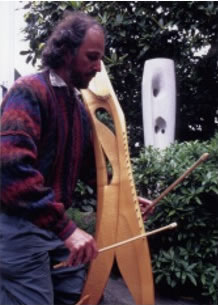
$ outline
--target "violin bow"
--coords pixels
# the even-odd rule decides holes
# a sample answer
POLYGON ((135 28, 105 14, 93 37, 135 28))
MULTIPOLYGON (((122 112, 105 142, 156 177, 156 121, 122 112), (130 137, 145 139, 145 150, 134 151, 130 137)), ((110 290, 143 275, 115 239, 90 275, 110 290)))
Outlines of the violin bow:
POLYGON ((143 214, 145 214, 145 215, 159 203, 163 198, 188 176, 193 170, 197 168, 200 164, 208 159, 209 155, 208 153, 203 153, 198 160, 189 168, 177 179, 160 194, 157 198, 152 201, 148 200, 141 197, 140 196, 140 200, 142 203, 143 205, 143 202, 148 205, 145 208, 144 207, 143 214), (149 205, 148 203, 150 201, 149 205))
MULTIPOLYGON (((148 232, 130 238, 126 240, 115 243, 116 244, 109 245, 105 247, 98 250, 98 253, 100 253, 111 250, 112 249, 123 246, 131 242, 151 236, 164 231, 173 229, 177 227, 177 223, 175 222, 174 222, 170 224, 148 232)), ((67 261, 63 261, 53 266, 54 270, 55 269, 62 267, 67 267, 68 265, 67 261)))

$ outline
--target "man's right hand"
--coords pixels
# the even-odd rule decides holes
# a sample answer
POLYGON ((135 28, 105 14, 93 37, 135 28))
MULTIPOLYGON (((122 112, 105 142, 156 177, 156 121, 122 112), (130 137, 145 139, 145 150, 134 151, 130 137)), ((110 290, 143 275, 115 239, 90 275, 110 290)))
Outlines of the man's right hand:
POLYGON ((64 241, 65 246, 69 249, 70 253, 66 263, 70 266, 75 265, 84 264, 96 258, 98 253, 97 247, 94 237, 82 230, 78 228, 76 228, 74 232, 64 241))

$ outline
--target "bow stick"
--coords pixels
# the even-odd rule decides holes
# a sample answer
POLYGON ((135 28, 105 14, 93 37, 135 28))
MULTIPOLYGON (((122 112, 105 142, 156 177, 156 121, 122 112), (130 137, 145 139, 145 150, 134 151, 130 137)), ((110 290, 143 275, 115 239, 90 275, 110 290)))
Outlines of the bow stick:
MULTIPOLYGON (((166 230, 173 229, 177 227, 177 223, 175 222, 160 228, 153 230, 149 232, 144 233, 128 239, 116 243, 105 247, 98 250, 99 254, 100 253, 110 250, 114 248, 120 247, 129 243, 146 237, 162 232, 166 230)), ((68 266, 67 262, 65 261, 62 262, 53 266, 54 269, 61 268, 59 267, 64 267, 68 266)))
MULTIPOLYGON (((176 180, 165 190, 154 200, 147 206, 143 212, 144 214, 148 213, 151 209, 155 207, 158 202, 164 197, 181 182, 198 166, 203 162, 207 160, 209 156, 209 154, 207 153, 205 153, 189 168, 176 180)), ((141 202, 147 203, 149 202, 145 199, 141 197, 139 197, 141 202)))
POLYGON ((143 238, 146 237, 159 233, 166 230, 173 229, 177 227, 177 223, 175 222, 174 222, 170 224, 160 228, 153 230, 149 232, 145 233, 139 235, 128 239, 120 242, 118 242, 112 245, 99 249, 99 253, 110 250, 111 249, 119 247, 125 245, 129 243, 143 238))

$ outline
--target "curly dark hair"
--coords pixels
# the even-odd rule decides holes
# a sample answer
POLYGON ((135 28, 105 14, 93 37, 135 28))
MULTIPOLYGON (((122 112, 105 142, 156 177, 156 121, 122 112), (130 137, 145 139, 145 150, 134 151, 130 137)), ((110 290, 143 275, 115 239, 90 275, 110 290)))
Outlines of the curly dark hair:
POLYGON ((100 28, 98 29, 104 32, 103 27, 93 18, 85 13, 79 12, 69 12, 64 15, 64 19, 60 21, 53 32, 48 40, 44 49, 42 53, 42 65, 45 67, 54 68, 52 69, 58 68, 64 64, 64 58, 67 51, 70 50, 75 57, 77 50, 83 42, 85 35, 88 29, 94 26, 100 28))

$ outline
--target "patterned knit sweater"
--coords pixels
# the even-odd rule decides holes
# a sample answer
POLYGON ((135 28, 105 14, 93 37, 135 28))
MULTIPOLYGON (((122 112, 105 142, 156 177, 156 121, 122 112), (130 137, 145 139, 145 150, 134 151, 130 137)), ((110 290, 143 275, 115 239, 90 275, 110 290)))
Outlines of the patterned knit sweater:
POLYGON ((66 210, 72 205, 73 193, 78 179, 86 169, 86 176, 91 163, 94 168, 93 153, 90 138, 90 128, 87 116, 83 105, 73 90, 71 93, 68 87, 52 87, 49 80, 49 71, 44 72, 18 79, 3 100, 1 108, 1 210, 10 215, 18 215, 27 219, 42 228, 51 230, 64 240, 75 230, 76 224, 67 217, 66 210))

